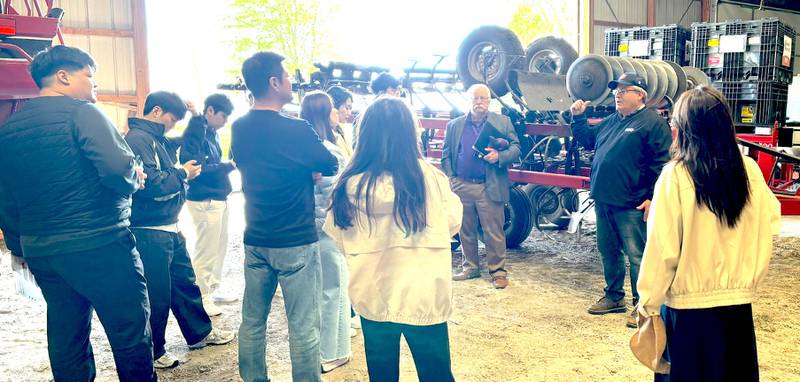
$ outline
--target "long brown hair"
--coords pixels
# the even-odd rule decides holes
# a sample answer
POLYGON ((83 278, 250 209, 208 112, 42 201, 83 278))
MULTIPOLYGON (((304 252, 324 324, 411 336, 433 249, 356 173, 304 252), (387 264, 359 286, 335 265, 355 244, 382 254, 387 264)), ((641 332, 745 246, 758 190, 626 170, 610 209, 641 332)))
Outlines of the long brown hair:
POLYGON ((310 123, 321 139, 336 143, 336 138, 333 132, 333 126, 331 126, 330 116, 333 109, 333 103, 329 95, 321 91, 313 91, 306 94, 302 101, 301 106, 300 118, 305 120, 310 123))
POLYGON ((673 159, 686 166, 695 186, 695 193, 698 206, 705 206, 716 215, 719 221, 733 229, 750 197, 749 182, 743 159, 738 147, 730 108, 724 96, 716 89, 701 85, 682 94, 675 105, 671 125, 678 130, 677 138, 673 145, 673 159))
POLYGON ((410 109, 399 98, 382 96, 372 103, 365 111, 359 123, 357 145, 353 158, 343 172, 333 190, 331 208, 333 212, 335 225, 345 229, 353 226, 357 208, 348 197, 347 187, 348 179, 361 174, 356 189, 357 198, 365 198, 365 213, 371 220, 371 207, 374 190, 378 179, 383 175, 391 176, 395 193, 393 212, 395 223, 407 236, 424 230, 427 224, 425 180, 419 160, 421 156, 416 137, 416 122, 410 109))

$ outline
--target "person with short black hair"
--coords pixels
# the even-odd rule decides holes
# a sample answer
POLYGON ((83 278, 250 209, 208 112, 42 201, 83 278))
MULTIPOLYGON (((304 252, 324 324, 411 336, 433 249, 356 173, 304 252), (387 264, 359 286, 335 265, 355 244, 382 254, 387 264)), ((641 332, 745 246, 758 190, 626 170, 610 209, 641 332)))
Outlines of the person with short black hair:
POLYGON ((326 91, 333 101, 333 108, 337 111, 338 121, 333 128, 336 132, 346 144, 346 150, 348 155, 352 157, 352 145, 347 137, 348 135, 345 130, 349 130, 352 135, 353 125, 350 121, 352 117, 353 99, 353 94, 342 86, 332 86, 326 91))
MULTIPOLYGON (((224 294, 220 290, 224 260, 227 252, 228 238, 228 210, 227 197, 233 191, 229 175, 235 168, 235 163, 231 161, 224 161, 218 131, 226 124, 228 117, 233 110, 233 104, 225 94, 212 94, 205 99, 203 112, 192 116, 182 136, 183 140, 180 152, 180 159, 183 163, 193 160, 202 166, 202 171, 196 178, 189 180, 186 205, 195 227, 196 237, 192 263, 203 298, 203 304, 206 311, 211 317, 221 314, 222 310, 215 302, 228 303, 237 301, 238 297, 233 294, 224 294)), ((192 113, 196 113, 192 107, 192 113)))
POLYGON ((370 82, 370 89, 376 97, 381 95, 386 94, 393 96, 400 96, 400 81, 398 80, 388 72, 382 72, 370 82))
POLYGON ((171 368, 179 365, 179 360, 165 349, 165 333, 170 310, 172 312, 190 349, 197 349, 205 346, 226 344, 234 339, 235 333, 214 328, 209 317, 202 304, 202 295, 195 281, 195 274, 186 247, 185 239, 178 229, 178 216, 186 198, 186 183, 200 175, 202 166, 195 160, 190 160, 179 166, 176 157, 178 144, 166 138, 165 134, 180 120, 184 118, 187 108, 183 100, 175 93, 161 91, 152 93, 146 98, 143 118, 130 118, 128 122, 130 129, 125 138, 134 153, 140 156, 149 181, 147 187, 133 197, 131 224, 133 232, 137 239, 137 248, 141 254, 152 310, 150 319, 153 335, 155 366, 159 368, 171 368))
POLYGON ((338 168, 338 161, 325 147, 308 122, 281 114, 281 108, 293 98, 289 75, 282 65, 283 57, 273 52, 259 52, 248 58, 242 65, 242 73, 248 88, 254 96, 254 104, 250 111, 233 123, 231 149, 232 157, 242 175, 242 186, 245 198, 245 289, 239 333, 239 371, 243 381, 267 381, 266 348, 266 325, 272 299, 279 283, 283 294, 289 330, 289 345, 293 381, 320 381, 320 301, 322 292, 319 247, 314 218, 314 172, 324 176, 334 175, 338 168))
POLYGON ((144 187, 145 173, 135 165, 135 156, 114 125, 96 106, 95 63, 91 56, 76 48, 56 46, 37 54, 30 66, 33 79, 40 89, 39 96, 28 101, 0 127, 0 163, 4 164, 0 176, 0 226, 6 243, 12 254, 12 267, 29 267, 47 303, 47 337, 51 371, 56 381, 90 381, 96 378, 96 372, 90 339, 92 312, 96 311, 110 343, 120 381, 156 381, 149 317, 150 309, 142 263, 130 230, 131 194, 144 187))

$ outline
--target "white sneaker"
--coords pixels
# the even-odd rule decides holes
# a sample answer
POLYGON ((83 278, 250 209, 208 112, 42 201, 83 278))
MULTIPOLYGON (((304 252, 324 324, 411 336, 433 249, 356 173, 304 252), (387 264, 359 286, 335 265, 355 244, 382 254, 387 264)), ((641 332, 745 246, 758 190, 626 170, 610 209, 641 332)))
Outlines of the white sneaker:
POLYGON ((235 302, 239 300, 239 296, 238 296, 234 294, 229 294, 218 292, 216 292, 212 294, 212 301, 216 303, 223 303, 223 304, 235 302))
POLYGON ((232 341, 235 337, 235 331, 229 331, 213 328, 211 332, 202 340, 197 343, 187 346, 192 350, 200 349, 209 345, 221 345, 226 344, 232 341))
POLYGON ((361 321, 360 316, 356 315, 352 317, 351 318, 351 323, 350 321, 351 327, 352 328, 357 329, 361 329, 361 321))
POLYGON ((212 300, 207 298, 203 298, 202 304, 208 316, 211 317, 220 315, 223 312, 221 308, 215 304, 212 300))
POLYGON ((179 365, 180 361, 169 352, 165 352, 162 356, 155 360, 153 366, 158 369, 168 369, 173 368, 179 365))
POLYGON ((321 363, 322 373, 326 373, 346 364, 350 361, 351 357, 347 355, 347 357, 342 358, 324 362, 321 363))

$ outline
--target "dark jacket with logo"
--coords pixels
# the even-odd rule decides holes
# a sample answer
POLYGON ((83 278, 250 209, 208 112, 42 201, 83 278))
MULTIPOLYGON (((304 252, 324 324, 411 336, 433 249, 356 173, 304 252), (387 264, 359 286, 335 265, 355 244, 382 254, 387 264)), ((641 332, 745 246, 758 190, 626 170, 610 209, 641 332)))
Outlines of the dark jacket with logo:
POLYGON ((130 130, 125 137, 133 152, 141 158, 146 175, 145 188, 136 193, 133 198, 131 221, 131 227, 146 227, 159 226, 177 223, 179 213, 185 200, 187 172, 182 168, 176 167, 178 143, 165 138, 165 125, 137 118, 130 118, 128 121, 130 130))
POLYGON ((92 103, 64 96, 36 97, 28 101, 0 127, 0 205, 0 228, 4 233, 7 246, 16 256, 35 257, 79 252, 102 247, 128 233, 131 200, 130 195, 137 189, 139 181, 134 169, 134 155, 110 120, 92 103))
POLYGON ((180 151, 180 161, 184 163, 192 159, 203 166, 199 176, 189 181, 189 187, 186 199, 193 201, 218 200, 219 201, 226 200, 232 189, 231 183, 228 176, 235 168, 230 162, 222 163, 222 152, 217 131, 207 126, 207 122, 204 116, 196 116, 191 118, 187 127, 183 134, 183 140, 180 151))
POLYGON ((573 135, 587 149, 595 149, 595 154, 592 163, 591 186, 591 195, 597 201, 615 206, 633 208, 639 205, 644 201, 652 199, 655 183, 664 164, 670 159, 669 150, 671 143, 671 133, 667 123, 660 115, 651 109, 644 108, 626 117, 616 112, 595 126, 589 126, 585 115, 576 116, 571 124, 573 135))

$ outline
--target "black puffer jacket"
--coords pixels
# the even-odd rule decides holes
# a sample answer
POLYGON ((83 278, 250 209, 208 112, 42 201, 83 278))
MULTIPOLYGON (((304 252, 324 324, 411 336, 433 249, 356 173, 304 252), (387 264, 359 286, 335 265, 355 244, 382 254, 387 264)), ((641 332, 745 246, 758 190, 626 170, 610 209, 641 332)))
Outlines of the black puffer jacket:
POLYGON ((130 215, 130 194, 136 190, 138 182, 134 169, 134 155, 112 123, 97 107, 85 101, 61 96, 35 98, 29 101, 0 128, 0 207, 0 225, 5 233, 7 245, 18 256, 22 251, 25 257, 33 257, 76 252, 101 247, 126 234, 130 215))
POLYGON ((132 227, 147 227, 160 226, 177 223, 179 213, 185 200, 186 192, 186 170, 176 167, 178 143, 165 138, 165 125, 137 118, 130 118, 128 122, 130 130, 125 137, 133 152, 141 158, 147 178, 145 188, 136 193, 133 198, 131 221, 132 227))

